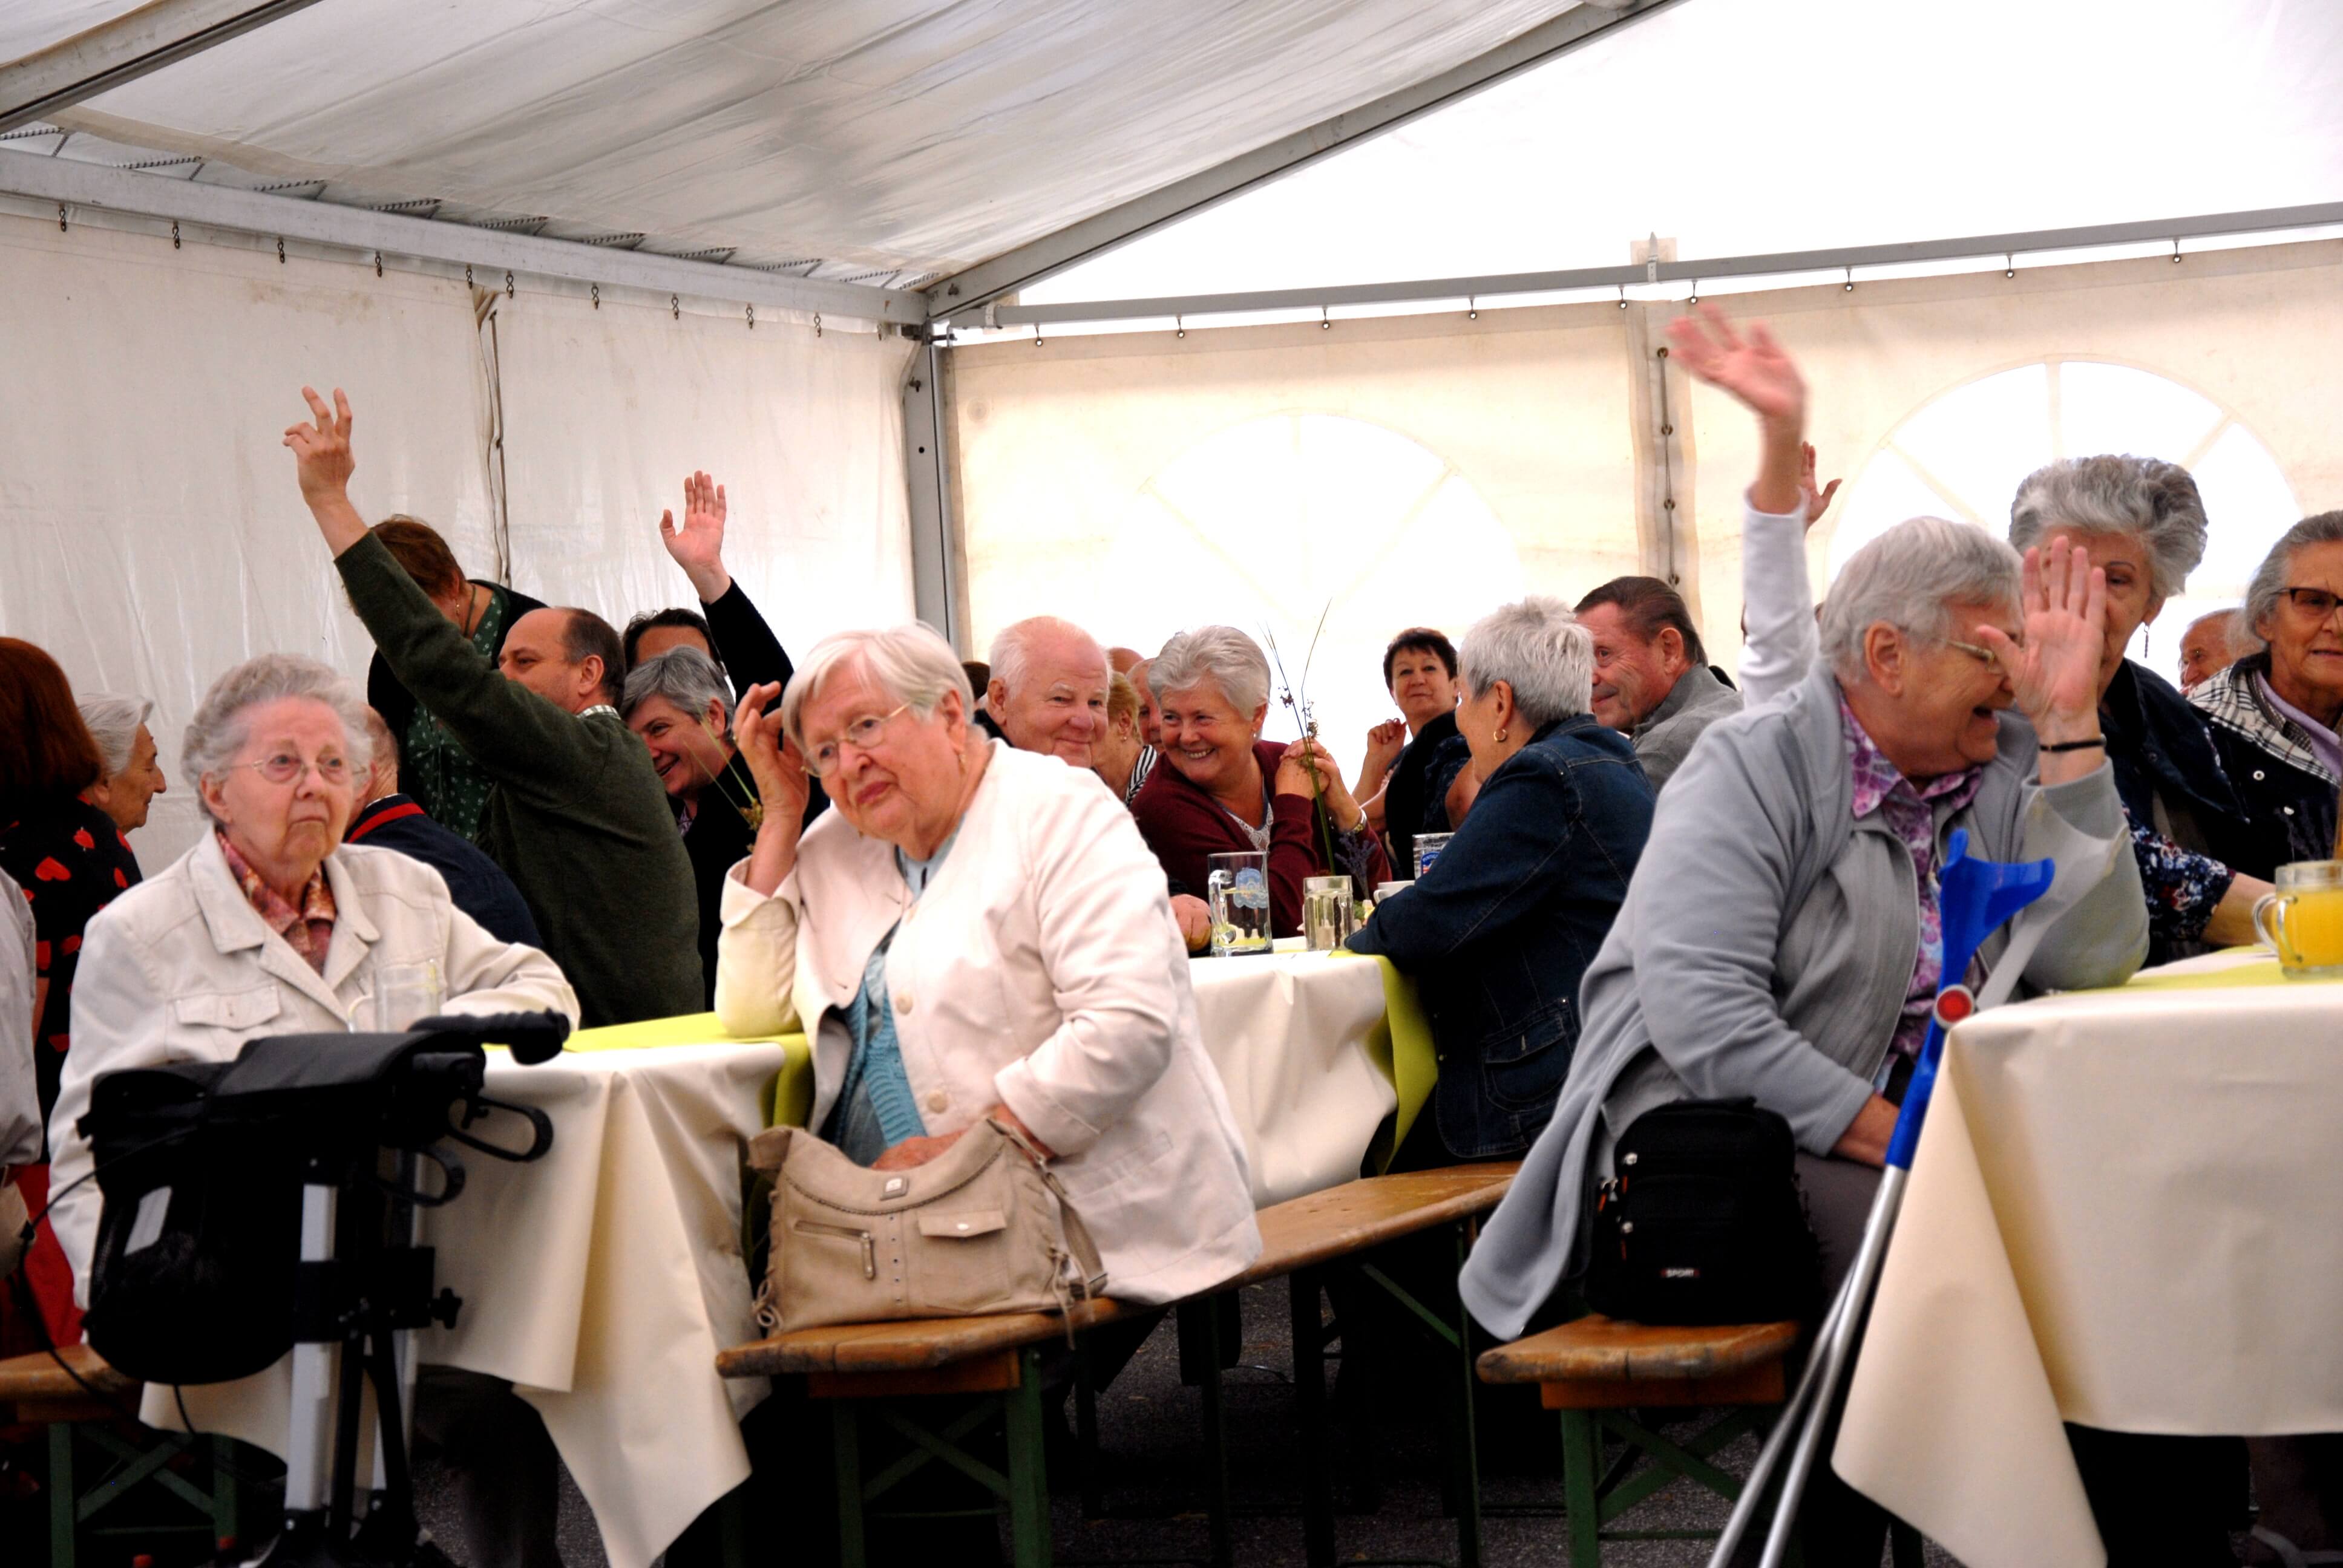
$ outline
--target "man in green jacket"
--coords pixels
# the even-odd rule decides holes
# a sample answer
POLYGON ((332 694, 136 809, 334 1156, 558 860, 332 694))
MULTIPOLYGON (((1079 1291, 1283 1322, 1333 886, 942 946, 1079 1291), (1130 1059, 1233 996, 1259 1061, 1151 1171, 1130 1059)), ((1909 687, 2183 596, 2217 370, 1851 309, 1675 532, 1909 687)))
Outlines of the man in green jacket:
POLYGON ((705 1008, 697 944, 698 915, 691 866, 643 743, 628 730, 614 707, 621 676, 618 637, 600 618, 580 608, 537 608, 516 621, 494 666, 470 645, 368 530, 347 493, 354 465, 349 404, 337 388, 332 412, 313 389, 303 388, 317 422, 292 426, 284 442, 297 457, 299 483, 357 611, 394 674, 496 781, 482 814, 479 844, 518 884, 554 958, 577 992, 587 1027, 698 1012, 705 1008))

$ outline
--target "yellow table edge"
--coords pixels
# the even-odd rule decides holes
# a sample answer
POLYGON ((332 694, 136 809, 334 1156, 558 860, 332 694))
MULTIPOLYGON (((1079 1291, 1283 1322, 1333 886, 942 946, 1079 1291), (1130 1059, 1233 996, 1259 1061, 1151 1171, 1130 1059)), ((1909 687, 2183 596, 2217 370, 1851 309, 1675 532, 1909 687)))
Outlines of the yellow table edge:
POLYGON ((814 1091, 809 1041, 802 1032, 738 1036, 728 1033, 713 1011, 577 1030, 567 1042, 568 1051, 587 1052, 716 1044, 774 1044, 784 1050, 784 1064, 759 1098, 767 1126, 803 1126, 809 1115, 814 1091))

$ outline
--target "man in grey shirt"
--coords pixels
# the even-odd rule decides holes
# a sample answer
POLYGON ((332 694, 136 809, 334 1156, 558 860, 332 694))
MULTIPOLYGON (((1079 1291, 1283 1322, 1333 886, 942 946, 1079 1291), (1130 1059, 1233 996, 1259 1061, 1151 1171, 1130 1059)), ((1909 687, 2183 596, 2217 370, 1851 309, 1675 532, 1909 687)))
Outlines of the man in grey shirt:
POLYGON ((1613 579, 1590 592, 1575 607, 1576 617, 1595 639, 1592 712, 1601 723, 1627 735, 1654 789, 1662 789, 1710 723, 1743 709, 1743 697, 1710 670, 1702 641, 1681 596, 1656 578, 1631 576, 1613 579))

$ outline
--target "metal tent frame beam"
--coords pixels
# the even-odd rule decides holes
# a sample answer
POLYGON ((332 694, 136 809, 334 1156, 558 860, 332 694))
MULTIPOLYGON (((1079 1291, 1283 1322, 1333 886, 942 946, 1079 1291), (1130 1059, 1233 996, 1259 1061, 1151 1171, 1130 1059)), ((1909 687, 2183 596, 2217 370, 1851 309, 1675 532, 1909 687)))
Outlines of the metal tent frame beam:
POLYGON ((146 5, 0 66, 0 133, 50 117, 84 101, 315 4, 317 0, 151 0, 146 5))
POLYGON ((911 325, 924 321, 926 302, 917 292, 812 279, 548 238, 212 185, 106 166, 0 151, 0 193, 208 226, 213 228, 502 272, 745 303, 878 322, 911 325))
POLYGON ((1794 274, 2096 247, 2343 225, 2343 202, 2194 216, 1851 247, 1835 250, 1745 256, 1569 270, 1165 297, 997 307, 987 315, 1001 327, 1201 317, 1354 306, 1503 297, 1507 296, 1794 274))
POLYGON ((1582 4, 1479 57, 1150 193, 926 286, 932 315, 939 322, 968 317, 993 301, 1145 234, 1311 163, 1338 149, 1456 101, 1674 5, 1677 0, 1583 0, 1582 4))

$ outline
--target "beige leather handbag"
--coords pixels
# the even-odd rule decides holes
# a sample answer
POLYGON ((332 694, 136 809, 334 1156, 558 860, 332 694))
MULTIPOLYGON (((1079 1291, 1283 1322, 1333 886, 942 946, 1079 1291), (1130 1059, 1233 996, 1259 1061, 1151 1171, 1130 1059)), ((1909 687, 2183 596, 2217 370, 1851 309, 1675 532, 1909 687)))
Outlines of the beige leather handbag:
POLYGON ((990 1120, 971 1127, 937 1160, 903 1171, 880 1171, 857 1166, 834 1147, 801 1129, 776 1128, 759 1135, 750 1145, 750 1166, 772 1178, 769 1265, 758 1298, 759 1320, 770 1332, 847 1323, 1021 1312, 1061 1312, 1103 1291, 1105 1279, 1095 1247, 1054 1174, 1031 1142, 990 1120))

